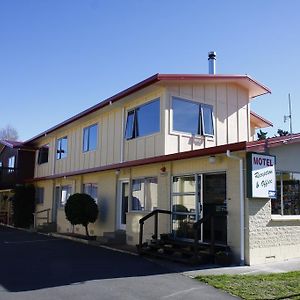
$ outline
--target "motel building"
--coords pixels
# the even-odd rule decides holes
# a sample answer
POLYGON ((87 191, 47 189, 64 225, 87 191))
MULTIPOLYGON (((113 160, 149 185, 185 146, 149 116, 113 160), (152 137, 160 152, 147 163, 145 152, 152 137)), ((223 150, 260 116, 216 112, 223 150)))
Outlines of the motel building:
POLYGON ((129 245, 138 245, 141 252, 151 251, 168 256, 163 244, 190 246, 191 251, 199 258, 205 249, 211 254, 222 250, 231 252, 235 262, 251 265, 300 257, 300 162, 298 158, 300 146, 300 134, 296 134, 259 141, 255 141, 255 129, 272 126, 271 122, 250 110, 251 102, 270 92, 268 88, 247 75, 224 75, 156 74, 26 141, 22 145, 35 150, 34 173, 33 181, 39 198, 36 207, 36 226, 45 224, 45 215, 49 216, 47 222, 55 225, 58 233, 85 233, 82 226, 73 226, 66 220, 64 206, 69 196, 74 193, 83 192, 93 196, 99 207, 99 217, 95 223, 89 225, 90 234, 99 238, 121 239, 129 245))

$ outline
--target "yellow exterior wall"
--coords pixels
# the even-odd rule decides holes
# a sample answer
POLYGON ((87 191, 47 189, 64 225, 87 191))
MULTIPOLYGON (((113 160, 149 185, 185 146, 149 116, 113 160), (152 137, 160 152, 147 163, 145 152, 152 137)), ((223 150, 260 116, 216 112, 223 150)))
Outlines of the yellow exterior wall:
POLYGON ((171 84, 167 86, 165 114, 165 124, 166 128, 165 137, 165 145, 166 149, 165 154, 187 151, 222 145, 229 143, 234 143, 244 141, 249 141, 250 136, 250 112, 248 91, 234 84, 227 84, 223 83, 215 84, 188 84, 184 83, 182 84, 171 84), (172 96, 175 96, 201 103, 213 105, 214 123, 214 137, 196 136, 193 137, 191 134, 178 132, 172 130, 172 96))

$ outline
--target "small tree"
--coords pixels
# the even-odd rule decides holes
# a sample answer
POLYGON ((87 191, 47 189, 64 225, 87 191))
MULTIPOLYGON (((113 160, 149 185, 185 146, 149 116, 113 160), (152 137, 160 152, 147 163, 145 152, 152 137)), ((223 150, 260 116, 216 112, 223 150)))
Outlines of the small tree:
POLYGON ((18 138, 18 134, 17 130, 13 127, 9 125, 5 126, 7 127, 1 128, 0 129, 0 140, 9 140, 16 141, 18 138))
POLYGON ((98 216, 98 207, 93 198, 85 193, 77 193, 70 196, 67 201, 65 207, 65 211, 66 217, 71 224, 75 225, 79 224, 84 226, 86 231, 86 235, 89 236, 88 227, 88 223, 94 223, 98 216))
POLYGON ((289 135, 289 132, 287 131, 281 130, 283 129, 278 129, 277 134, 280 136, 285 136, 289 135))
POLYGON ((267 132, 263 132, 261 129, 257 134, 258 138, 258 140, 265 140, 267 137, 267 132))

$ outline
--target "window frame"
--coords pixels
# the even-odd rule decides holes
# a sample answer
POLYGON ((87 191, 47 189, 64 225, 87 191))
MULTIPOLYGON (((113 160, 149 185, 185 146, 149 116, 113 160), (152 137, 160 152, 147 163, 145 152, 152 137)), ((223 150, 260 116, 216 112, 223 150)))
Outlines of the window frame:
POLYGON ((45 191, 44 187, 36 187, 35 196, 35 203, 38 204, 44 204, 44 199, 45 191))
POLYGON ((128 141, 134 139, 140 138, 153 135, 161 132, 161 105, 160 96, 150 101, 141 104, 133 108, 128 109, 126 114, 125 123, 125 127, 124 136, 123 134, 124 139, 128 141), (158 116, 158 130, 144 135, 140 135, 139 129, 138 118, 138 111, 145 106, 155 102, 158 102, 159 109, 158 116), (133 123, 131 127, 131 134, 129 135, 127 134, 128 126, 128 117, 131 113, 133 116, 133 123))
POLYGON ((190 136, 203 137, 209 137, 214 138, 215 136, 215 125, 214 118, 213 105, 199 102, 194 99, 185 98, 180 96, 172 95, 171 94, 170 109, 170 134, 178 134, 190 136), (174 129, 174 114, 173 103, 174 99, 177 100, 194 104, 198 105, 198 113, 197 124, 198 130, 196 134, 186 131, 182 131, 174 129), (203 108, 210 108, 211 119, 212 135, 211 133, 207 133, 205 129, 205 121, 203 108))
POLYGON ((92 197, 97 205, 99 204, 98 202, 99 198, 98 195, 99 190, 98 188, 98 184, 93 182, 86 182, 88 183, 83 183, 82 188, 82 192, 86 194, 87 194, 92 197), (96 196, 97 197, 93 197, 93 195, 91 195, 91 193, 85 191, 85 187, 94 188, 96 188, 97 191, 96 196))
POLYGON ((59 160, 67 158, 68 154, 68 137, 67 135, 57 139, 56 144, 56 160, 59 160), (66 139, 66 150, 64 154, 63 150, 64 151, 62 148, 62 140, 63 140, 66 139), (65 154, 65 156, 62 155, 65 154))
MULTIPOLYGON (((156 176, 150 176, 148 177, 142 177, 132 178, 130 182, 130 188, 129 192, 130 196, 129 206, 128 208, 129 212, 134 212, 149 211, 153 211, 154 208, 155 210, 155 206, 151 207, 149 209, 150 204, 148 198, 147 200, 147 196, 149 193, 149 182, 150 184, 152 179, 156 180, 157 193, 156 197, 156 201, 158 201, 158 177, 156 176), (140 204, 141 204, 141 209, 133 209, 133 181, 142 181, 144 184, 143 198, 140 204)), ((142 199, 137 199, 140 200, 142 199)), ((152 202, 151 205, 152 206, 152 202)))
POLYGON ((97 150, 98 146, 99 136, 99 123, 96 123, 92 124, 83 128, 82 135, 82 152, 84 153, 97 150), (96 127, 96 137, 95 148, 91 148, 90 141, 90 130, 92 127, 96 127), (87 137, 87 141, 86 150, 85 147, 85 134, 86 130, 88 133, 87 137))
POLYGON ((17 156, 13 155, 9 157, 8 160, 8 173, 13 173, 15 171, 16 157, 17 156))
POLYGON ((60 192, 60 196, 58 200, 58 208, 62 209, 63 208, 64 208, 67 201, 69 197, 68 196, 68 192, 70 197, 72 194, 72 185, 61 185, 60 187, 59 185, 60 192), (63 204, 62 197, 63 190, 67 190, 66 198, 64 203, 63 204))
MULTIPOLYGON (((292 214, 287 214, 283 211, 285 210, 284 207, 284 183, 283 176, 285 173, 292 174, 298 174, 300 177, 300 172, 298 171, 288 171, 278 170, 276 173, 276 190, 278 195, 279 188, 278 190, 277 182, 280 181, 280 213, 277 213, 273 212, 273 208, 271 203, 271 215, 275 217, 278 216, 284 218, 294 217, 299 218, 300 216, 300 208, 299 208, 299 212, 297 215, 296 213, 292 214), (279 180, 277 180, 277 176, 281 176, 279 178, 279 180)), ((300 191, 299 193, 299 205, 300 207, 300 191)), ((278 199, 277 197, 274 201, 277 201, 278 199)), ((300 190, 300 182, 299 183, 299 187, 298 187, 300 190)), ((271 200, 272 202, 274 200, 272 198, 271 200)), ((298 180, 299 181, 300 181, 300 179, 298 180)))
POLYGON ((38 165, 44 164, 49 162, 49 146, 50 146, 48 142, 47 144, 46 144, 42 146, 38 149, 38 154, 37 161, 38 165), (42 152, 46 151, 44 150, 47 149, 47 161, 42 161, 43 155, 46 155, 42 152))

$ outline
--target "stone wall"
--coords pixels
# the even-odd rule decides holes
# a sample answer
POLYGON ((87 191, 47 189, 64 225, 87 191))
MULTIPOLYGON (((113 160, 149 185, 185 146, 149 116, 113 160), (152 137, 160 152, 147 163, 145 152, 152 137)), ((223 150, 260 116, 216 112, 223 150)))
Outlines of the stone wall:
POLYGON ((300 257, 300 218, 287 216, 271 216, 271 202, 267 199, 247 199, 248 217, 248 231, 249 255, 247 263, 251 265, 256 264, 274 261, 280 261, 292 258, 300 257))

